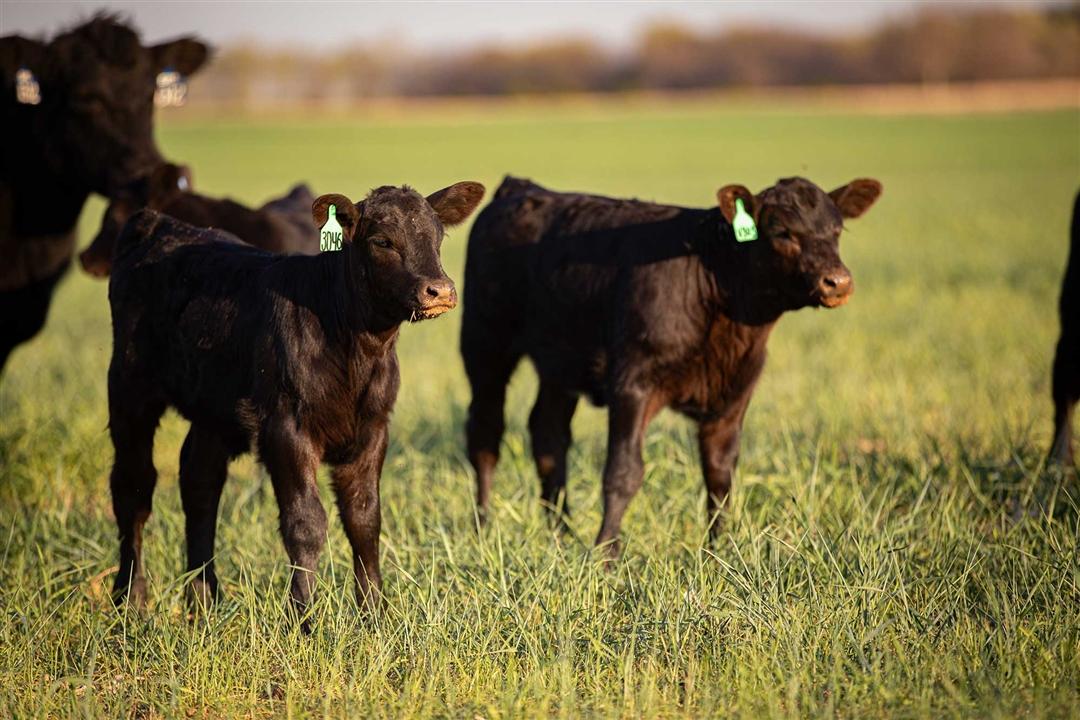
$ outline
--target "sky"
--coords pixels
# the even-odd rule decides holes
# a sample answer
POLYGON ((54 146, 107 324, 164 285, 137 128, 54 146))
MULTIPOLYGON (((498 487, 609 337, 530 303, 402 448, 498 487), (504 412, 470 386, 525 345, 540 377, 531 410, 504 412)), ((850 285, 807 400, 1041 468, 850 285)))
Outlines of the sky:
MULTIPOLYGON (((145 41, 152 42, 192 32, 222 48, 245 40, 274 45, 336 51, 354 44, 389 43, 423 51, 458 50, 478 45, 526 43, 550 37, 574 35, 595 39, 615 49, 629 47, 645 25, 657 20, 672 20, 701 30, 748 24, 802 28, 824 33, 841 34, 868 28, 889 18, 910 13, 929 2, 922 0, 830 0, 813 2, 789 0, 675 2, 670 0, 640 0, 636 2, 587 2, 504 0, 497 2, 311 2, 231 0, 88 2, 37 0, 0 0, 0 33, 47 36, 102 9, 121 12, 134 20, 145 41)), ((972 1, 931 4, 975 5, 972 1)), ((1018 5, 1023 2, 996 3, 1018 5)))

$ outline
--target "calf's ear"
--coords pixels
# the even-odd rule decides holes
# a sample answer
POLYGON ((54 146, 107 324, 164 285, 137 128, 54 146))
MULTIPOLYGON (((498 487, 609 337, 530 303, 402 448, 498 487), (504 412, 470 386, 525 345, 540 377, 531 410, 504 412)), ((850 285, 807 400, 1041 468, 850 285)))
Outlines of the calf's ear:
POLYGON ((168 42, 149 47, 155 66, 158 71, 171 68, 185 76, 189 76, 198 70, 208 59, 210 52, 208 46, 194 38, 184 37, 168 42))
POLYGON ((187 166, 181 166, 170 163, 166 163, 157 167, 151 175, 149 183, 149 203, 154 204, 162 204, 179 193, 192 191, 193 181, 191 169, 187 166))
POLYGON ((336 219, 342 228, 345 241, 351 241, 359 223, 360 215, 358 208, 349 198, 341 194, 326 194, 317 198, 312 205, 312 214, 316 227, 320 228, 326 223, 330 205, 334 205, 336 219))
POLYGON ((737 184, 723 186, 717 192, 717 200, 722 214, 729 224, 733 222, 736 212, 736 199, 742 199, 745 211, 756 217, 755 197, 745 186, 737 184))
POLYGON ((453 226, 461 223, 474 211, 482 199, 485 191, 484 186, 479 183, 467 181, 455 184, 429 195, 426 199, 439 217, 444 226, 453 226))
POLYGON ((873 205, 880 195, 883 188, 881 183, 875 179, 860 178, 833 190, 829 194, 830 198, 834 201, 844 218, 851 219, 858 218, 873 205))

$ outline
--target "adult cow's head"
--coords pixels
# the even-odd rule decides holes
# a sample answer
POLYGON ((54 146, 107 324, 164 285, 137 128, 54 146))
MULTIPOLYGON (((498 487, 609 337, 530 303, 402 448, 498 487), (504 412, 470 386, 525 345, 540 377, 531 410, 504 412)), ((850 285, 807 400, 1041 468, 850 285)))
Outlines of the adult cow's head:
POLYGON ((815 305, 831 308, 845 304, 855 289, 851 274, 840 258, 838 243, 844 220, 860 217, 877 199, 882 191, 882 184, 872 179, 858 179, 827 193, 805 178, 785 178, 755 196, 743 185, 726 185, 717 194, 721 212, 730 225, 734 220, 737 200, 742 200, 745 210, 754 217, 759 236, 757 240, 738 244, 738 252, 747 254, 749 275, 746 280, 778 300, 780 311, 815 305))
POLYGON ((46 43, 15 36, 0 37, 0 71, 3 75, 4 116, 12 121, 5 131, 4 144, 30 161, 39 158, 49 172, 64 179, 64 183, 111 197, 139 177, 147 174, 162 160, 153 136, 153 109, 157 75, 168 67, 187 77, 198 69, 208 58, 208 47, 196 40, 186 37, 146 48, 134 30, 111 16, 100 15, 46 43), (27 70, 36 81, 39 91, 36 104, 18 93, 17 76, 28 79, 27 70))
POLYGON ((475 182, 458 182, 425 198, 411 188, 386 186, 374 190, 361 202, 355 204, 341 194, 324 195, 315 200, 312 211, 316 225, 321 228, 327 221, 329 207, 333 205, 344 236, 344 253, 366 280, 372 305, 378 314, 396 321, 433 318, 456 307, 457 293, 453 282, 446 274, 441 264, 440 253, 445 227, 460 224, 473 212, 483 197, 484 186, 475 182))

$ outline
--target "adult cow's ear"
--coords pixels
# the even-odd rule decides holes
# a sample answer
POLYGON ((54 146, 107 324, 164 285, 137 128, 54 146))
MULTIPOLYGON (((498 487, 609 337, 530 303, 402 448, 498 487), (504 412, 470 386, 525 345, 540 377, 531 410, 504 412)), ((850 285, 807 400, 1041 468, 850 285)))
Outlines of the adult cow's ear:
POLYGON ((483 197, 485 189, 481 183, 466 181, 457 183, 427 196, 426 200, 435 211, 444 226, 452 226, 462 223, 476 209, 483 197))
POLYGON ((208 59, 210 52, 208 46, 194 38, 185 37, 150 47, 156 70, 161 71, 169 67, 184 76, 189 76, 196 72, 208 59))
POLYGON ((717 198, 720 209, 727 222, 731 224, 736 214, 736 199, 742 199, 745 211, 756 217, 755 197, 744 185, 733 184, 724 186, 717 191, 717 198))
POLYGON ((858 218, 873 205, 880 195, 883 189, 882 184, 874 179, 861 178, 852 181, 846 185, 835 189, 829 193, 830 198, 834 201, 844 218, 851 219, 858 218))
POLYGON ((0 36, 0 70, 3 74, 2 86, 7 87, 14 85, 16 71, 25 67, 37 75, 41 70, 41 65, 46 53, 46 47, 43 43, 16 35, 0 36))
POLYGON ((330 205, 335 205, 335 218, 341 226, 345 241, 351 241, 359 224, 360 213, 356 205, 347 197, 341 194, 326 194, 317 198, 312 205, 312 215, 317 228, 321 228, 326 223, 330 205))

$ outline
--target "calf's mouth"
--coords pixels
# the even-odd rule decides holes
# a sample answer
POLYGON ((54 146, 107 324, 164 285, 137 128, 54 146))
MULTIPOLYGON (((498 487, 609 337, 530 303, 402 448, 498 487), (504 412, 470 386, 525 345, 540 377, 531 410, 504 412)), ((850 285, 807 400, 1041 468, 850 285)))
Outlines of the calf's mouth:
POLYGON ((452 310, 456 307, 456 302, 439 302, 419 307, 413 311, 409 322, 417 322, 423 320, 432 319, 452 310))
POLYGON ((849 300, 852 294, 850 292, 842 295, 822 296, 818 296, 818 301, 821 306, 828 309, 833 309, 845 305, 849 300))

